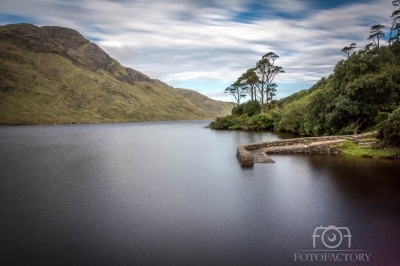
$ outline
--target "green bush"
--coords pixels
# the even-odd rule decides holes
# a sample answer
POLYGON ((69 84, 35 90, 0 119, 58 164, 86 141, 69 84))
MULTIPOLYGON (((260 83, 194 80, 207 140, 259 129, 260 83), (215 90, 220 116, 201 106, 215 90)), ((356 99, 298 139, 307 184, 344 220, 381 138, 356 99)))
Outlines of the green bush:
POLYGON ((229 115, 225 117, 218 117, 214 120, 216 121, 211 122, 209 126, 213 129, 227 129, 231 127, 237 123, 237 116, 229 115))
POLYGON ((255 130, 266 130, 273 129, 274 125, 274 120, 272 116, 264 113, 260 113, 254 116, 249 119, 247 125, 248 129, 255 130))
POLYGON ((246 126, 247 121, 249 117, 248 116, 247 114, 242 114, 241 116, 236 119, 234 124, 228 127, 228 129, 234 130, 247 129, 246 126))
POLYGON ((272 130, 274 126, 274 121, 273 112, 270 114, 261 113, 251 117, 245 113, 240 116, 234 115, 229 115, 225 117, 218 117, 209 125, 213 129, 219 129, 242 130, 272 130))
POLYGON ((243 113, 248 115, 249 116, 253 116, 259 114, 261 109, 260 103, 257 101, 249 101, 244 104, 244 106, 243 113))
POLYGON ((374 122, 377 124, 378 124, 388 119, 390 113, 388 112, 378 112, 378 115, 374 118, 374 122))
POLYGON ((284 106, 280 111, 279 116, 275 123, 275 131, 283 131, 297 133, 301 135, 308 135, 309 133, 305 128, 305 118, 309 101, 309 96, 304 97, 299 99, 284 106))
POLYGON ((235 115, 240 116, 244 114, 246 114, 249 116, 253 116, 260 113, 261 107, 258 101, 250 101, 246 102, 234 107, 231 112, 232 115, 235 115))
POLYGON ((232 115, 236 115, 239 116, 243 114, 244 108, 244 104, 240 104, 240 105, 233 107, 232 111, 231 112, 232 115))
POLYGON ((379 129, 378 138, 382 139, 384 141, 389 144, 397 146, 400 146, 400 107, 399 107, 391 113, 388 117, 388 119, 383 122, 379 125, 379 129))

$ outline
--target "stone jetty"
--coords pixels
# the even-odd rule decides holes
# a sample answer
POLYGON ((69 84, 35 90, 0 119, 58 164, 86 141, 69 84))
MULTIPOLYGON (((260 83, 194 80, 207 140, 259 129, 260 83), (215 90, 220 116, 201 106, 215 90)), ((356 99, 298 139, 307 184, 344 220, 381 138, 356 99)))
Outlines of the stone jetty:
POLYGON ((237 149, 237 158, 242 166, 252 166, 256 163, 273 163, 274 161, 267 154, 282 154, 305 153, 341 153, 337 145, 344 142, 351 141, 358 143, 363 138, 374 137, 378 133, 375 131, 366 133, 354 135, 328 136, 322 137, 310 137, 290 139, 268 142, 256 143, 240 146, 237 149))

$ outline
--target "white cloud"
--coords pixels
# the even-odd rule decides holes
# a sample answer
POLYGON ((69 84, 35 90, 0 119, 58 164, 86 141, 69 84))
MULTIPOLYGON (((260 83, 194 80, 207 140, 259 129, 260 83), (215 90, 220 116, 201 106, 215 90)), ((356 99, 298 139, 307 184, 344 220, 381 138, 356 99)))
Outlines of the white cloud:
POLYGON ((131 1, 107 1, 85 0, 73 1, 51 0, 0 0, 0 13, 33 17, 41 25, 57 25, 76 29, 87 38, 92 38, 104 50, 124 65, 138 70, 154 78, 160 79, 171 84, 178 84, 183 81, 200 82, 205 80, 226 83, 231 83, 247 69, 254 66, 263 54, 272 51, 281 56, 275 63, 284 67, 286 73, 277 77, 277 83, 312 83, 332 72, 334 65, 345 56, 339 50, 355 41, 361 49, 366 44, 370 26, 383 22, 390 17, 392 6, 383 0, 378 0, 368 4, 352 4, 329 10, 312 9, 305 1, 293 0, 286 2, 272 1, 268 4, 279 11, 295 14, 299 12, 303 16, 296 18, 268 16, 251 21, 239 22, 233 18, 240 12, 244 11, 247 1, 219 1, 215 0, 203 1, 147 1, 143 0, 131 1))
POLYGON ((308 10, 310 7, 306 2, 295 0, 286 0, 284 1, 270 1, 270 5, 276 9, 277 10, 283 12, 293 13, 296 12, 300 12, 308 10))

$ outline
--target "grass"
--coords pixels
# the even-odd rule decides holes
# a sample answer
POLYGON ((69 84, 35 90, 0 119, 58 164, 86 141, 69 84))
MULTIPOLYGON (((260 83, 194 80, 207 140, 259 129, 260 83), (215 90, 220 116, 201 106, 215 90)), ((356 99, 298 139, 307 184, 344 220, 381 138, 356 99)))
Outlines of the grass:
MULTIPOLYGON (((110 64, 107 69, 101 68, 94 70, 89 66, 91 57, 80 55, 86 44, 76 48, 76 61, 71 60, 59 54, 49 53, 36 53, 27 49, 21 43, 26 43, 19 34, 12 43, 5 39, 0 39, 0 125, 82 123, 143 121, 154 120, 181 120, 208 119, 216 116, 229 114, 233 104, 216 101, 194 94, 183 95, 168 86, 150 81, 135 81, 133 84, 125 81, 123 77, 127 75, 127 69, 114 60, 110 64)), ((32 36, 39 34, 41 30, 32 26, 20 25, 15 27, 26 28, 30 30, 32 36)), ((58 42, 70 42, 69 38, 62 37, 63 34, 71 34, 71 32, 59 30, 58 42)), ((77 46, 81 44, 82 36, 72 34, 76 40, 71 42, 77 46)), ((45 46, 47 38, 41 37, 40 44, 45 46)), ((0 27, 0 37, 3 31, 7 32, 8 27, 0 27)))
POLYGON ((397 158, 400 154, 400 147, 390 147, 388 146, 384 147, 376 148, 370 145, 364 146, 360 146, 354 143, 354 142, 349 141, 339 144, 338 146, 343 154, 351 156, 367 158, 381 158, 390 159, 397 158))
POLYGON ((185 98, 190 100, 197 107, 203 110, 209 110, 210 118, 214 118, 221 115, 223 113, 230 114, 232 109, 235 105, 236 104, 230 103, 224 102, 224 103, 213 101, 209 101, 211 100, 207 97, 195 91, 184 89, 174 88, 173 92, 184 97, 185 98))
MULTIPOLYGON (((108 73, 101 75, 73 65, 68 61, 55 55, 30 54, 30 58, 35 62, 37 70, 26 64, 9 64, 9 62, 0 62, 13 73, 13 80, 10 85, 15 88, 11 91, 1 92, 0 117, 0 124, 13 124, 60 123, 83 122, 128 121, 201 119, 214 117, 215 113, 198 107, 192 102, 162 85, 145 82, 139 82, 134 85, 121 82, 108 73), (30 76, 36 76, 36 79, 31 79, 30 76), (46 68, 53 69, 53 73, 46 68)), ((229 112, 224 110, 218 114, 229 112)))

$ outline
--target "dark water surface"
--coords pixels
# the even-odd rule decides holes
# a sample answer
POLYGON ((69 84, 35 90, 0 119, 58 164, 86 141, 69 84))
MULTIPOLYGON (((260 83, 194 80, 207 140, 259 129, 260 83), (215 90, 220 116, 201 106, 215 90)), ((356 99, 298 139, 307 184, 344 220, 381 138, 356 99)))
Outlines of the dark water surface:
POLYGON ((187 121, 115 124, 0 127, 0 265, 325 265, 400 265, 400 161, 362 159, 324 155, 291 155, 272 156, 276 164, 257 164, 252 168, 241 168, 235 156, 237 146, 247 143, 281 139, 289 136, 267 133, 215 131, 203 128, 207 121, 187 121), (328 253, 339 255, 341 259, 347 258, 348 262, 316 262, 328 253), (370 262, 360 260, 360 253, 369 255, 370 262), (305 255, 316 253, 313 262, 305 255), (319 237, 312 237, 314 232, 319 232, 319 237), (351 237, 346 236, 346 230, 350 231, 351 237))

